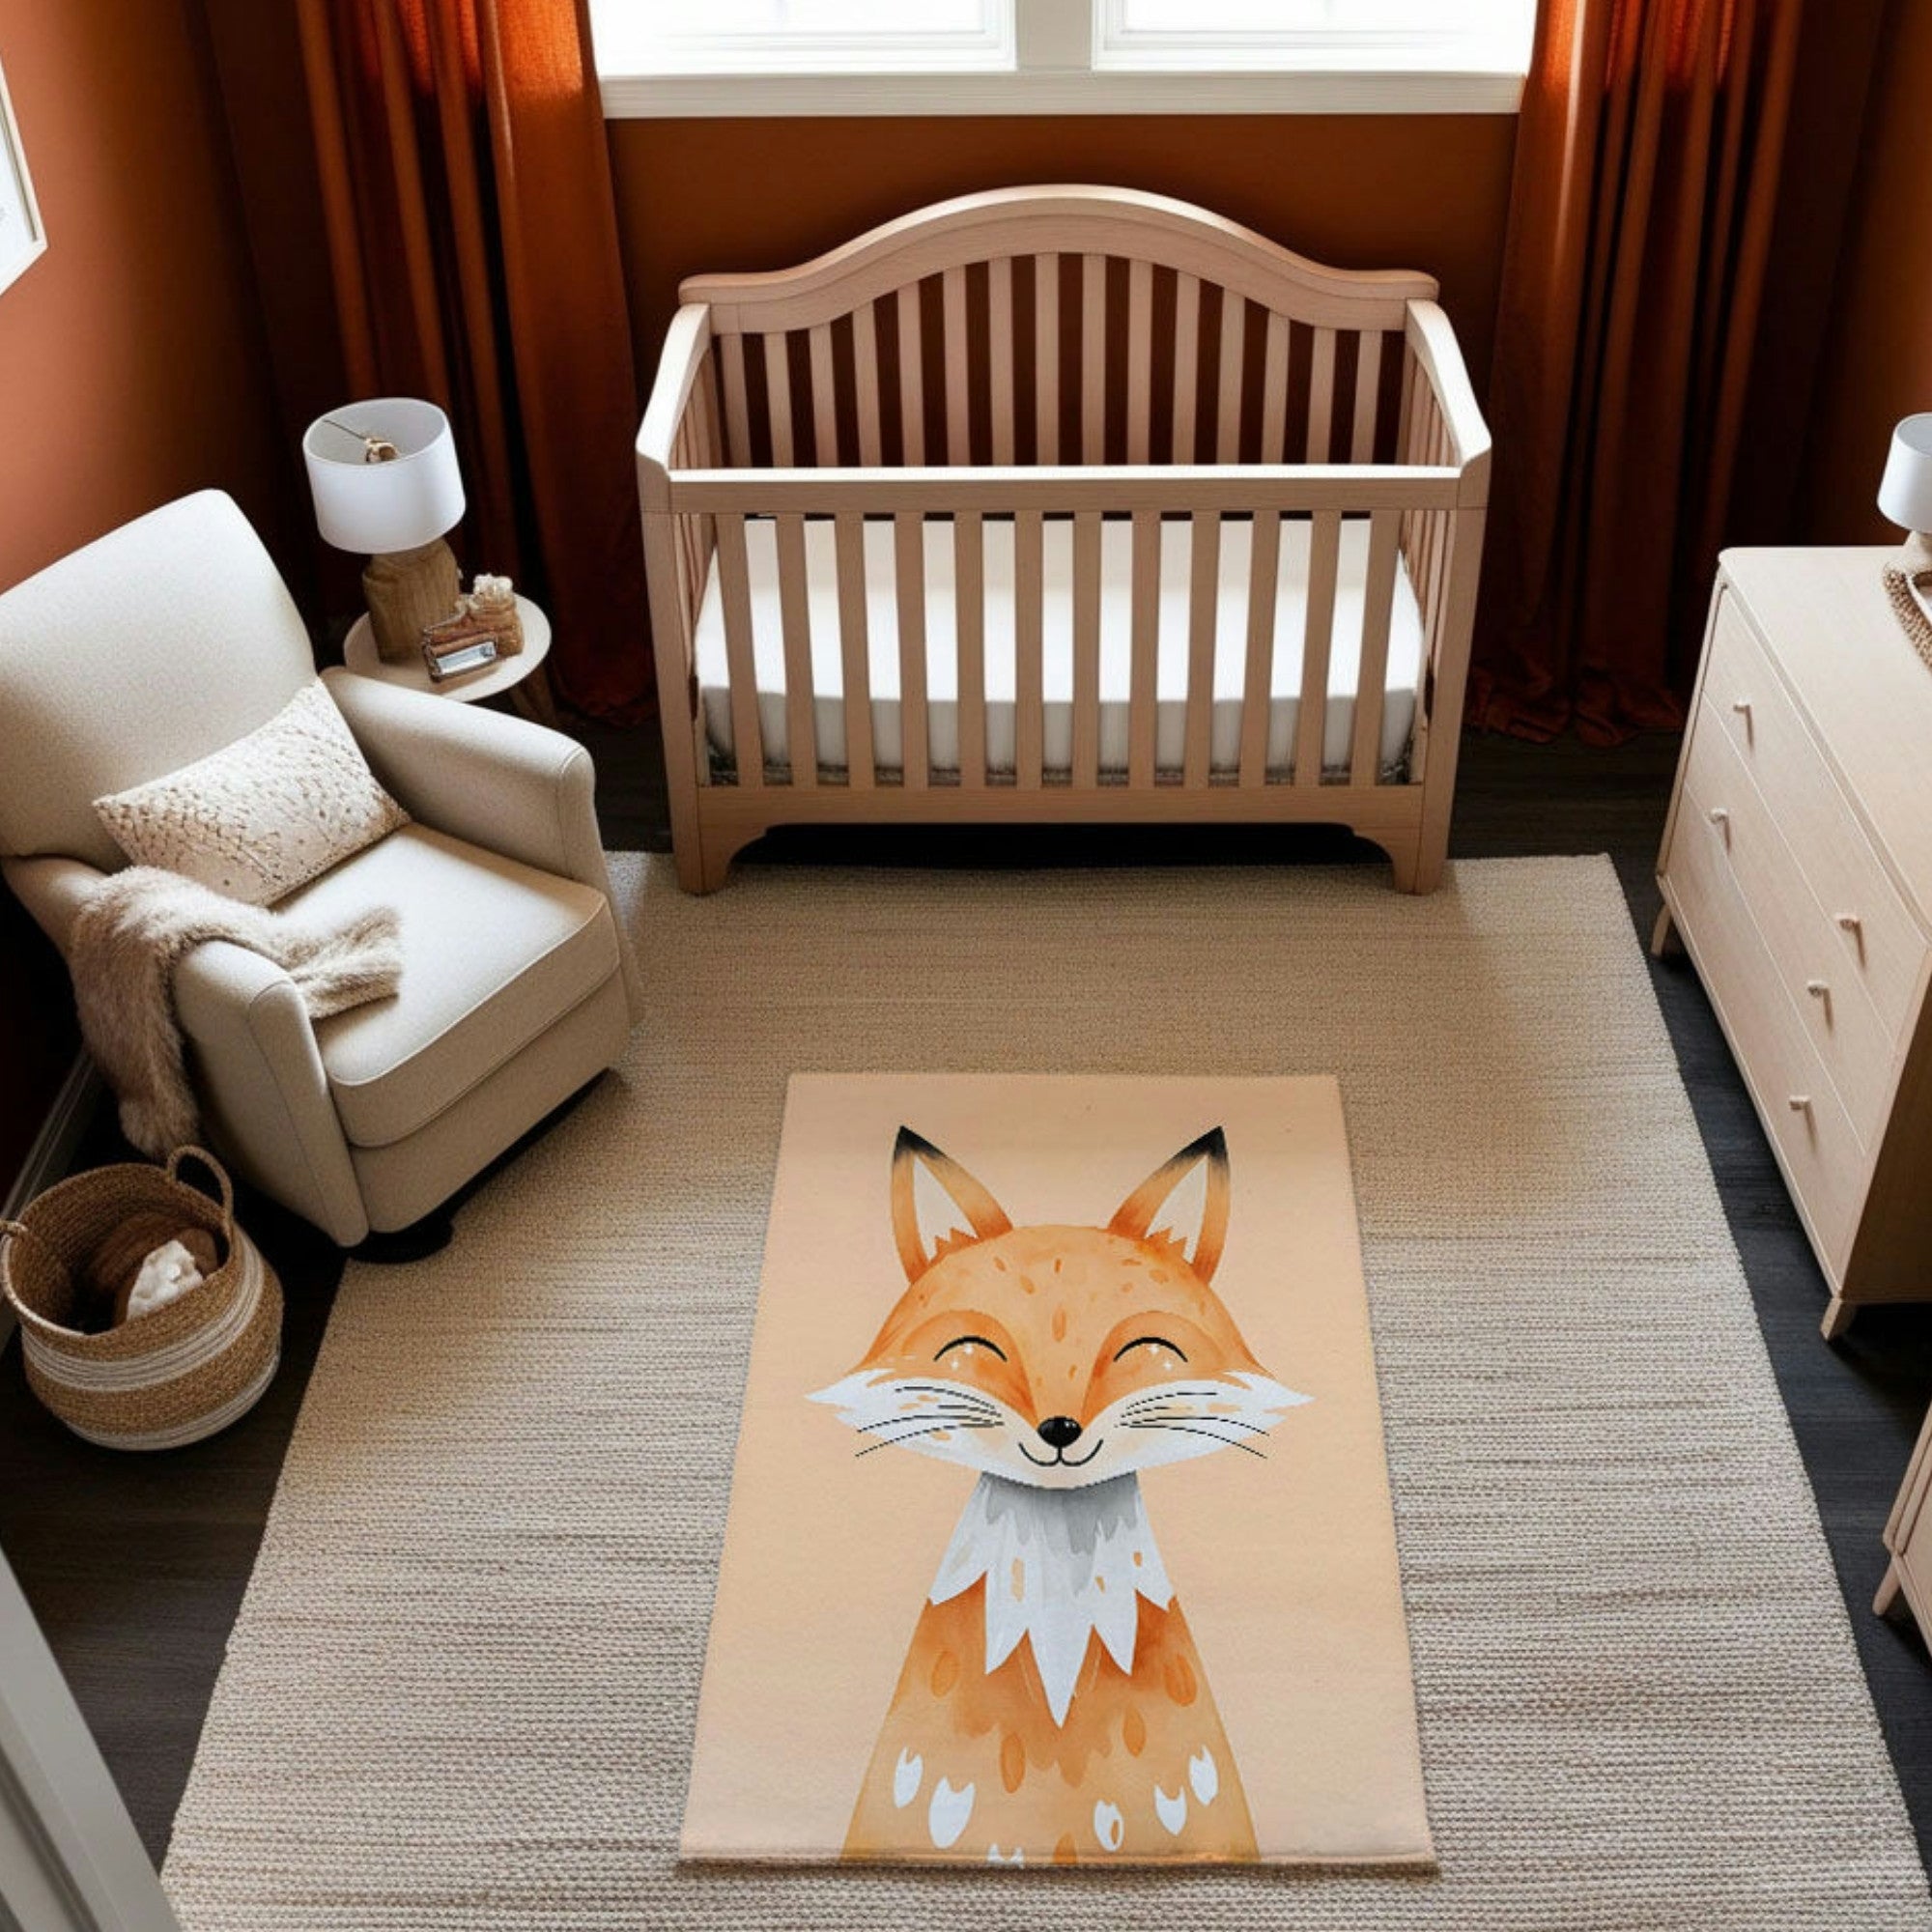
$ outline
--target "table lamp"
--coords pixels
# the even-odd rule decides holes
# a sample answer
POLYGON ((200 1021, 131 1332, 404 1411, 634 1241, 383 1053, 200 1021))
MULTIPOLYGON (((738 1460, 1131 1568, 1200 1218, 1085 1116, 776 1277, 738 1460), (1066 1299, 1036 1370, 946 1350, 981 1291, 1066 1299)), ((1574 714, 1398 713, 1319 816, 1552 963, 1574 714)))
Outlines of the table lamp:
POLYGON ((1910 532, 1900 551, 1884 568, 1884 581, 1895 612, 1922 659, 1932 668, 1932 617, 1918 590, 1932 582, 1932 412, 1910 415, 1896 425, 1878 496, 1878 504, 1885 516, 1910 532))
POLYGON ((321 534, 330 546, 370 555, 361 581, 379 656, 389 664, 419 660, 423 628, 451 615, 458 604, 461 577, 444 536, 461 519, 467 505, 450 425, 442 410, 421 399, 384 398, 351 404, 316 419, 304 436, 302 448, 321 534))

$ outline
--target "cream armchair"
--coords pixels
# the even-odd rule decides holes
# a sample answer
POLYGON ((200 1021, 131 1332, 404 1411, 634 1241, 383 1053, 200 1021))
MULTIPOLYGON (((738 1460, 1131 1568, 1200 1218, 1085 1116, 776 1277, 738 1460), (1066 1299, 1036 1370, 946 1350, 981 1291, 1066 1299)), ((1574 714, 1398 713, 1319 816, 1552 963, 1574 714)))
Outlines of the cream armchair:
MULTIPOLYGON (((197 948, 176 972, 176 1002, 209 1137, 241 1173, 346 1246, 421 1220, 551 1110, 620 1057, 639 1008, 636 967, 614 913, 594 814, 592 760, 572 739, 521 720, 331 669, 327 683, 376 774, 414 820, 282 901, 283 909, 333 914, 383 903, 399 910, 405 964, 398 995, 312 1024, 288 975, 259 956, 222 942, 197 948)), ((102 538, 0 596, 0 872, 60 948, 91 881, 125 862, 92 811, 92 799, 176 769, 266 723, 316 670, 306 631, 267 552, 234 502, 213 491, 176 501, 102 538)))

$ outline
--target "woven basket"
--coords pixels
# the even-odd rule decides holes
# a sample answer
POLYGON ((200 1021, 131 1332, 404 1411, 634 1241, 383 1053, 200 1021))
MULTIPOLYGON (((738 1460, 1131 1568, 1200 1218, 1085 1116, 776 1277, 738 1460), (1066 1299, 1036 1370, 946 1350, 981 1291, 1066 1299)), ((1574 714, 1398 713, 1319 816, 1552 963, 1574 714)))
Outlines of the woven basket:
POLYGON ((137 1450, 167 1449, 202 1439, 242 1416, 264 1393, 279 1362, 283 1296, 275 1273, 234 1219, 232 1186, 221 1166, 200 1149, 182 1148, 164 1165, 123 1164, 88 1171, 53 1185, 27 1207, 20 1222, 0 1222, 0 1289, 19 1320, 27 1380, 47 1408, 83 1438, 105 1446, 137 1450), (111 1277, 130 1270, 150 1249, 189 1225, 208 1230, 217 1241, 219 1264, 202 1283, 148 1315, 93 1334, 76 1327, 81 1284, 92 1272, 111 1277), (219 1186, 219 1203, 179 1179, 180 1165, 189 1155, 203 1163, 219 1186))

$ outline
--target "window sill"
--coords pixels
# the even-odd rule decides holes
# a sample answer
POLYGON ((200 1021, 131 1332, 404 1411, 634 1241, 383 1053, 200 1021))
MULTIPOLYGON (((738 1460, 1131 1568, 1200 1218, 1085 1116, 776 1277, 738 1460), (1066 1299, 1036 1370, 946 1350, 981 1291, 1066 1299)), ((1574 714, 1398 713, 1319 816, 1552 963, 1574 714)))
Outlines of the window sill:
POLYGON ((1511 71, 1390 71, 1366 69, 1202 72, 1121 69, 894 73, 603 73, 602 105, 608 119, 1055 115, 1514 114, 1520 105, 1524 76, 1511 71))

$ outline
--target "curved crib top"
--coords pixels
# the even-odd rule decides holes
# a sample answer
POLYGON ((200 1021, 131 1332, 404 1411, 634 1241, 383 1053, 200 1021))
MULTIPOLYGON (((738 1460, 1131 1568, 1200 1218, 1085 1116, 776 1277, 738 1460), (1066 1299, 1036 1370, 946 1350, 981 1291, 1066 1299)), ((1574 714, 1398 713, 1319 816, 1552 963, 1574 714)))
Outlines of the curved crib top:
POLYGON ((896 217, 802 265, 766 272, 696 274, 680 283, 681 302, 710 305, 714 328, 764 333, 811 327, 837 319, 905 285, 950 269, 1026 255, 1066 254, 1109 256, 1190 274, 1299 322, 1352 329, 1400 328, 1409 300, 1434 301, 1439 289, 1435 277, 1415 270, 1347 270, 1317 263, 1232 220, 1176 198, 1124 187, 1063 184, 1005 188, 960 196, 896 217))

